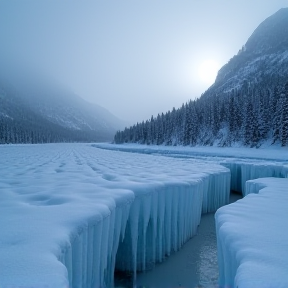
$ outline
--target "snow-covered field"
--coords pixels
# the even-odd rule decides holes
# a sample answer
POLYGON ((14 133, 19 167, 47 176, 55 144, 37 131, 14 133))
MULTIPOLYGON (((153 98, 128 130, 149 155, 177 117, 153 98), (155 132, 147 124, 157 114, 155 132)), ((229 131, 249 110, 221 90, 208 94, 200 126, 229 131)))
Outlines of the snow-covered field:
POLYGON ((112 286, 114 266, 123 269, 142 270, 156 262, 161 260, 172 251, 179 249, 184 242, 195 234, 202 212, 212 211, 228 202, 230 182, 230 171, 221 165, 195 160, 189 160, 104 150, 83 144, 52 144, 48 145, 14 145, 0 147, 0 191, 0 209, 1 213, 0 222, 0 288, 23 287, 83 287, 103 287, 104 283, 112 286))
MULTIPOLYGON (((288 173, 287 161, 288 157, 287 149, 280 149, 202 148, 154 147, 130 145, 49 144, 51 145, 18 145, 0 146, 0 228, 0 288, 37 287, 56 288, 79 287, 83 288, 112 286, 114 268, 133 271, 142 271, 161 261, 173 251, 177 250, 190 238, 195 234, 202 213, 211 212, 228 203, 231 171, 231 187, 246 194, 257 192, 264 184, 249 184, 245 186, 245 182, 256 177, 287 177, 288 173), (115 150, 124 150, 128 152, 110 151, 115 150)), ((269 230, 265 224, 259 233, 265 238, 277 225, 281 212, 274 217, 262 216, 265 212, 287 205, 287 198, 280 198, 287 186, 273 184, 265 203, 265 207, 255 209, 259 195, 254 194, 244 199, 249 212, 239 204, 242 200, 230 206, 224 207, 217 215, 221 215, 221 229, 220 241, 224 240, 221 253, 226 254, 234 261, 233 267, 228 269, 220 255, 220 281, 230 283, 235 275, 242 287, 246 287, 242 281, 248 268, 240 275, 236 274, 239 256, 232 253, 249 248, 249 229, 239 229, 249 221, 259 225, 263 218, 269 224, 269 230), (240 230, 244 232, 235 241, 231 238, 232 251, 227 250, 230 234, 240 230), (273 207, 274 196, 278 197, 279 206, 273 207), (229 217, 230 209, 239 218, 229 217), (222 229, 227 226, 232 229, 222 229)), ((242 253, 248 264, 251 259, 258 265, 253 253, 242 253)), ((266 245, 266 256, 274 252, 274 245, 271 249, 266 245)), ((285 235, 286 243, 279 237, 280 248, 288 243, 285 235)), ((260 259, 261 264, 265 257, 260 259)))

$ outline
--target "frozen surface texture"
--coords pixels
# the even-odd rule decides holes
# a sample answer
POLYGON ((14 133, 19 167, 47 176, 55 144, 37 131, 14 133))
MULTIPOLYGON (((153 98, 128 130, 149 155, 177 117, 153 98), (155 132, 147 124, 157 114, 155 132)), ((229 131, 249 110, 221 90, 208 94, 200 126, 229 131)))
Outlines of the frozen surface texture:
POLYGON ((288 287, 288 221, 288 179, 266 178, 254 180, 246 182, 246 197, 234 203, 221 208, 215 214, 218 251, 219 277, 219 281, 220 287, 225 287, 252 288, 258 287, 265 288, 276 287, 280 288, 288 287))
POLYGON ((245 147, 237 148, 232 147, 198 146, 194 147, 186 146, 176 146, 150 145, 128 144, 114 144, 99 143, 93 145, 100 148, 111 149, 120 151, 135 152, 139 153, 150 154, 171 155, 177 157, 183 156, 184 157, 192 157, 209 159, 212 157, 216 162, 218 158, 219 159, 240 159, 265 160, 285 162, 287 163, 288 159, 288 147, 282 147, 272 146, 269 148, 243 148, 245 147))
POLYGON ((207 161, 191 159, 176 159, 165 157, 109 151, 82 144, 0 146, 0 213, 0 288, 38 288, 97 287, 112 286, 114 266, 120 269, 143 270, 160 261, 172 251, 179 249, 186 240, 193 236, 200 221, 201 213, 215 210, 229 201, 230 172, 227 168, 207 161))
POLYGON ((175 158, 185 158, 201 160, 207 162, 217 163, 230 169, 231 173, 231 190, 239 192, 246 196, 245 187, 246 181, 263 177, 273 177, 288 178, 288 147, 270 147, 270 149, 263 149, 220 147, 181 147, 144 145, 134 144, 123 144, 119 145, 103 144, 97 144, 96 146, 100 148, 145 154, 162 155, 175 158))

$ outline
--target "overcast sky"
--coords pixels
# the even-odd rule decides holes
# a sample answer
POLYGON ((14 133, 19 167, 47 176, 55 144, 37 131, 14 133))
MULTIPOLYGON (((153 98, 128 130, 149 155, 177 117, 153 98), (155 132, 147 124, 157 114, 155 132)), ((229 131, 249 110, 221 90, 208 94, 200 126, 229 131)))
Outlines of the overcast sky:
POLYGON ((201 64, 207 60, 214 60, 221 68, 244 45, 248 38, 261 22, 281 8, 288 6, 288 0, 133 0, 107 0, 0 0, 0 59, 21 59, 44 70, 84 99, 103 106, 120 118, 132 122, 141 121, 168 110, 201 95, 212 83, 200 77, 199 71, 201 64))

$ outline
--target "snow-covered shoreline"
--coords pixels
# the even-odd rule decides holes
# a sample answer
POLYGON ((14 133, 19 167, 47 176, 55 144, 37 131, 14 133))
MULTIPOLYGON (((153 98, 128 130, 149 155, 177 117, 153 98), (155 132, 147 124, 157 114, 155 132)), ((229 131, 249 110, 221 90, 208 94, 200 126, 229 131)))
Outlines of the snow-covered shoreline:
POLYGON ((275 145, 269 146, 264 146, 259 148, 233 147, 226 147, 204 146, 176 146, 154 145, 148 145, 125 143, 127 144, 118 144, 98 143, 93 145, 98 148, 108 149, 121 151, 141 153, 148 154, 154 154, 177 156, 194 157, 206 159, 210 159, 210 157, 215 160, 223 158, 227 159, 228 158, 262 160, 268 160, 287 163, 288 159, 288 147, 283 147, 275 145))

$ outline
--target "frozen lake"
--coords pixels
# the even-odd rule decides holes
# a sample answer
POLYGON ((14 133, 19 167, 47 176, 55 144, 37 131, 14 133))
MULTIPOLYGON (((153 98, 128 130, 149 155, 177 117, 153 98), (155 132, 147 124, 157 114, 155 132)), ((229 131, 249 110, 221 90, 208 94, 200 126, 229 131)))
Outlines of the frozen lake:
MULTIPOLYGON (((0 208, 1 212, 0 225, 0 288, 20 287, 71 288, 113 287, 114 270, 131 271, 136 275, 136 271, 143 271, 155 267, 148 272, 138 273, 137 283, 138 287, 216 287, 218 274, 216 255, 215 226, 213 214, 203 214, 213 212, 229 202, 230 187, 235 190, 242 191, 246 181, 260 177, 288 177, 287 154, 285 149, 273 150, 200 148, 186 148, 129 146, 100 145, 111 150, 101 149, 89 144, 47 144, 43 145, 8 145, 0 146, 0 208), (127 152, 114 151, 121 148, 127 152), (184 246, 178 253, 173 253, 184 246), (198 228, 202 214, 202 220, 198 228)), ((127 280, 123 285, 129 287, 127 280)))

